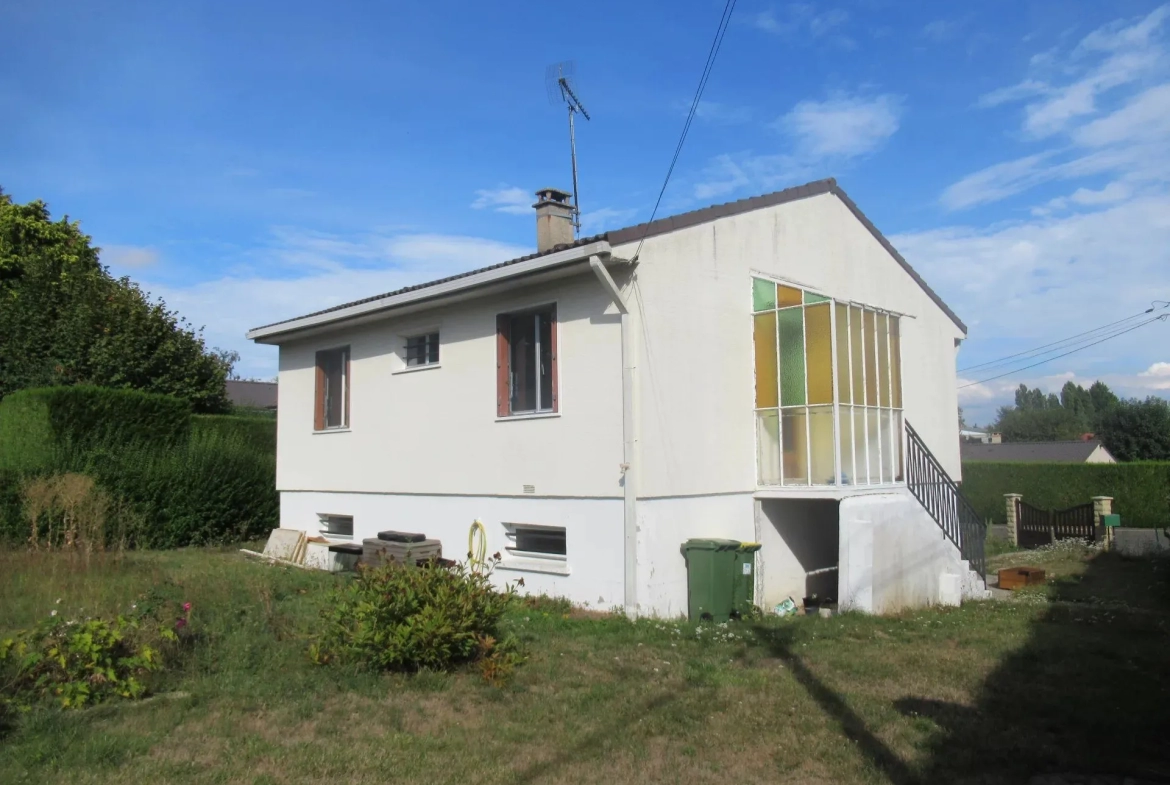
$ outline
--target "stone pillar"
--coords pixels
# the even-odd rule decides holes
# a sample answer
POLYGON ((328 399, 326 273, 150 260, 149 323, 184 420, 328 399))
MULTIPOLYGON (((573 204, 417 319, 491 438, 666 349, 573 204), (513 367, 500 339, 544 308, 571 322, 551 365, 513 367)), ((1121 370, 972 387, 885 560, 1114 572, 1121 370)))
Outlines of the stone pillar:
POLYGON ((1009 539, 1013 546, 1019 547, 1017 526, 1018 503, 1022 498, 1022 494, 1014 493, 1005 494, 1007 528, 1009 539))
POLYGON ((1094 529, 1094 539, 1098 542, 1105 541, 1105 548, 1109 549, 1112 532, 1104 527, 1102 523, 1103 516, 1111 514, 1113 497, 1103 496, 1092 496, 1093 507, 1094 529))

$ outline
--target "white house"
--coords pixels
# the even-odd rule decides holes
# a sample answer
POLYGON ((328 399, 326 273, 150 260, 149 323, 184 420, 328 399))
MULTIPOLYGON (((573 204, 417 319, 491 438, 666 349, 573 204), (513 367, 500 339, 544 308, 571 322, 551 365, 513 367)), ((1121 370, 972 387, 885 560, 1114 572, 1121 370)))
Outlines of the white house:
POLYGON ((758 542, 755 598, 764 607, 805 594, 836 595, 842 606, 879 612, 947 599, 957 588, 983 590, 964 557, 981 564, 982 541, 948 477, 959 479, 955 353, 967 329, 835 183, 827 180, 574 241, 568 195, 550 188, 537 193, 537 254, 253 329, 248 338, 280 347, 277 484, 281 495, 281 526, 358 540, 386 529, 417 531, 442 540, 445 555, 462 559, 474 519, 486 525, 489 552, 504 553, 501 579, 525 578, 526 589, 641 614, 676 615, 687 612, 686 566, 679 547, 690 537, 719 537, 758 542))

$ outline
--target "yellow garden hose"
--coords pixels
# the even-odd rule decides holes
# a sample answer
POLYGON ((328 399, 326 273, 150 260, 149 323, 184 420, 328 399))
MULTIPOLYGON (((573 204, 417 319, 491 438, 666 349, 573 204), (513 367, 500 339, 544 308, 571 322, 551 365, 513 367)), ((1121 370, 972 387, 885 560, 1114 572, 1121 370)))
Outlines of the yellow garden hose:
POLYGON ((475 519, 472 524, 469 531, 469 547, 468 554, 469 566, 474 570, 481 570, 486 561, 487 541, 486 530, 480 519, 475 519))

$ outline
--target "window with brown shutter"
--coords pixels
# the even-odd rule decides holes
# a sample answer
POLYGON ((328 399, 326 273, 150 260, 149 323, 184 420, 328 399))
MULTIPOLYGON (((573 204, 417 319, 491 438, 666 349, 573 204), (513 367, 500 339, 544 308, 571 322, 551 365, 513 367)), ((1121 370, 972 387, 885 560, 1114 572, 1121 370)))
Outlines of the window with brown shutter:
POLYGON ((350 366, 349 346, 316 352, 314 430, 319 431, 344 428, 349 427, 350 393, 350 366))
POLYGON ((557 323, 555 306, 497 316, 497 417, 516 415, 557 412, 559 408, 557 353, 557 323))

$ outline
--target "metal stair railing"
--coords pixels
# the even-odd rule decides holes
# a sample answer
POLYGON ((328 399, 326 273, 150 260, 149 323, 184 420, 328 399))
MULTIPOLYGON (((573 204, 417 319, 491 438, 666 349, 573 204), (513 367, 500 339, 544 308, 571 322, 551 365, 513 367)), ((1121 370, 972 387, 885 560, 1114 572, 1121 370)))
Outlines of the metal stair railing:
POLYGON ((923 506, 949 539, 959 548, 961 555, 980 576, 986 577, 986 562, 984 548, 987 527, 961 492, 958 485, 952 480, 909 422, 905 422, 907 441, 905 473, 907 487, 923 506))

